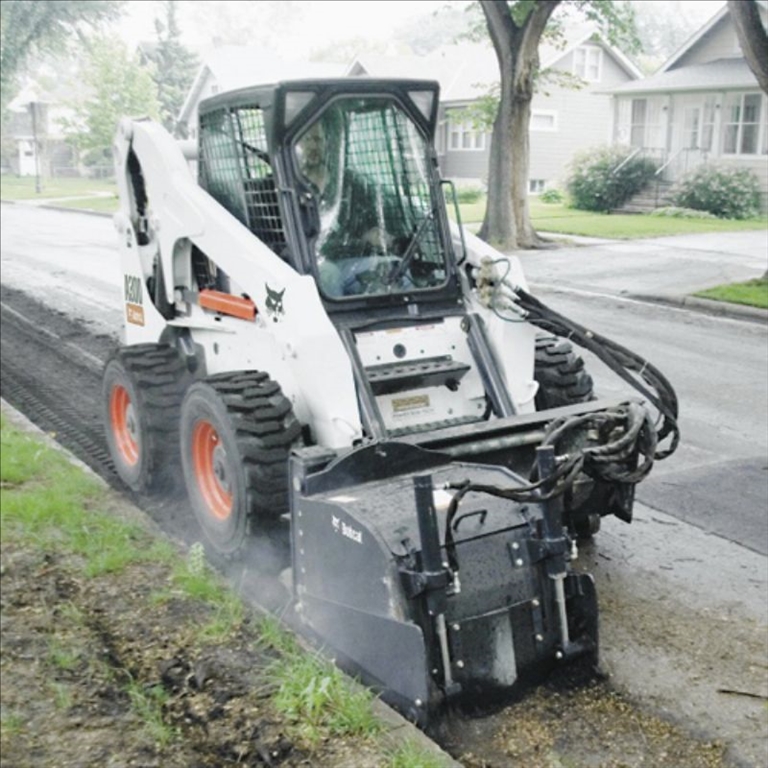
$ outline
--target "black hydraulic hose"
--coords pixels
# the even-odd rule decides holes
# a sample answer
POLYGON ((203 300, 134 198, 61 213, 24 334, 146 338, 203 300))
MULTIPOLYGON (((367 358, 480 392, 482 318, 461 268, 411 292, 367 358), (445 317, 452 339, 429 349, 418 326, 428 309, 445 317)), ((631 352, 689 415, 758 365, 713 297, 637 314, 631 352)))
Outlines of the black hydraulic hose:
POLYGON ((675 451, 679 442, 679 430, 677 426, 678 401, 672 385, 658 369, 640 356, 617 343, 559 314, 522 289, 516 287, 517 304, 528 312, 527 320, 532 324, 570 340, 594 354, 614 372, 644 396, 659 412, 663 419, 657 435, 657 442, 671 434, 671 442, 668 448, 656 452, 655 459, 660 460, 669 456, 675 451), (629 372, 638 374, 647 387, 629 372))

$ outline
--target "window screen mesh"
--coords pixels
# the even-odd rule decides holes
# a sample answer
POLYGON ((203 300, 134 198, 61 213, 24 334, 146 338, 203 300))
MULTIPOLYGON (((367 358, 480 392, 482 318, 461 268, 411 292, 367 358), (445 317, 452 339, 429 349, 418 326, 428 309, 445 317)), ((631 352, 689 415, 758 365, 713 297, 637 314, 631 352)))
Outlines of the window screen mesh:
POLYGON ((415 124, 393 99, 384 97, 341 98, 317 118, 298 139, 295 149, 298 169, 317 204, 320 227, 314 242, 320 285, 326 295, 334 297, 381 293, 400 293, 443 285, 446 278, 445 257, 440 241, 436 200, 432 198, 427 144, 415 124))
POLYGON ((263 114, 258 107, 221 108, 200 117, 200 178, 202 186, 218 201, 276 253, 282 255, 286 243, 279 207, 277 190, 267 151, 267 145, 263 114))

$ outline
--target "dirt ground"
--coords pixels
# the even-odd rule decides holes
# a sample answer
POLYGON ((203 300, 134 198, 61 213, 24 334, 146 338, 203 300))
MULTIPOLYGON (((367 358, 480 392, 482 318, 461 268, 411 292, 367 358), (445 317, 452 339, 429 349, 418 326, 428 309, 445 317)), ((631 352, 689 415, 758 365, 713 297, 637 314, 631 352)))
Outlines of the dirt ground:
POLYGON ((224 639, 211 644, 200 641, 199 627, 212 619, 212 607, 179 594, 163 601, 151 598, 170 583, 166 566, 144 563, 117 575, 83 578, 74 558, 3 544, 1 553, 2 619, 2 766, 14 767, 121 766, 200 768, 211 766, 378 766, 384 759, 374 745, 333 738, 310 747, 291 735, 291 723, 271 707, 268 667, 274 656, 259 643, 253 620, 248 620, 224 639), (156 700, 159 716, 141 702, 156 700))
MULTIPOLYGON (((274 709, 269 698, 274 684, 268 670, 275 655, 260 642, 255 611, 222 640, 202 641, 199 628, 212 619, 215 609, 180 592, 167 596, 172 583, 169 567, 158 563, 135 565, 118 574, 84 578, 77 557, 3 541, 0 551, 0 648, 2 736, 0 764, 9 768, 124 766, 198 768, 227 765, 380 768, 392 765, 390 754, 378 743, 334 737, 309 745, 298 736, 292 720, 274 709)), ((615 680, 575 674, 555 677, 501 709, 449 712, 430 733, 465 768, 717 768, 728 766, 762 766, 758 761, 740 759, 710 731, 694 732, 646 695, 644 702, 616 687, 615 680)), ((707 669, 710 687, 726 671, 730 687, 759 690, 765 672, 747 662, 762 659, 763 641, 758 627, 736 647, 750 651, 739 657, 724 652, 728 639, 735 641, 733 622, 711 622, 707 632, 698 616, 665 600, 626 600, 634 588, 612 573, 603 575, 602 607, 606 620, 605 655, 610 664, 618 649, 635 657, 646 678, 667 674, 662 666, 643 655, 641 639, 660 632, 653 644, 675 652, 674 659, 690 657, 697 670, 707 669), (625 635, 613 628, 615 614, 628 612, 625 635), (713 655, 721 660, 715 669, 702 663, 713 655)), ((763 696, 756 697, 740 712, 757 744, 751 753, 760 754, 768 713, 763 696)), ((109 514, 144 516, 116 494, 111 494, 109 514)), ((394 726, 395 739, 410 738, 414 731, 400 724, 394 726)), ((161 535, 152 528, 147 536, 161 535)))

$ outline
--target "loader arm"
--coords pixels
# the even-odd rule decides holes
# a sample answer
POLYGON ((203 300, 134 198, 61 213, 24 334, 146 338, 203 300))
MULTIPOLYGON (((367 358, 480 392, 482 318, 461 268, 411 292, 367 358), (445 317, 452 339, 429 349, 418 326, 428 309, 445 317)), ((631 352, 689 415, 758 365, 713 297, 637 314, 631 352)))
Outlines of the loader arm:
MULTIPOLYGON (((254 352, 247 367, 268 371, 279 380, 301 419, 313 424, 319 441, 338 448, 348 446, 361 432, 354 382, 348 355, 321 301, 313 278, 298 274, 196 183, 178 143, 161 126, 147 120, 123 120, 115 142, 121 209, 114 219, 121 236, 120 247, 123 274, 148 282, 155 262, 161 265, 167 305, 176 308, 171 319, 162 317, 156 307, 144 301, 144 324, 126 323, 127 341, 157 342, 170 329, 196 328, 202 334, 226 335, 222 343, 246 333, 254 352), (191 248, 196 247, 230 277, 232 299, 251 299, 255 308, 251 322, 200 307, 200 294, 192 276, 191 248), (144 189, 148 191, 145 211, 138 210, 134 171, 129 168, 131 154, 138 161, 144 189)), ((208 356, 208 373, 215 373, 217 362, 208 356)))

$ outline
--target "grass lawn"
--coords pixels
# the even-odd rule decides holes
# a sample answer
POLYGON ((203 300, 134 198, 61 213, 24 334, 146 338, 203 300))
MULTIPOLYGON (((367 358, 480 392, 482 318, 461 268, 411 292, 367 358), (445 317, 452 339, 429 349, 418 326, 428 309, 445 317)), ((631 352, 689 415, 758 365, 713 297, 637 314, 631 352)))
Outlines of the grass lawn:
MULTIPOLYGON (((701 233, 768 229, 768 217, 741 221, 713 219, 684 219, 655 217, 643 215, 602 214, 568 208, 562 204, 547 204, 532 198, 530 204, 532 222, 535 229, 541 232, 612 239, 627 239, 701 233)), ((485 208, 485 200, 470 204, 460 205, 462 222, 470 227, 482 221, 485 208)))
POLYGON ((106 213, 115 213, 118 209, 118 198, 116 194, 108 197, 91 197, 68 200, 65 202, 57 203, 55 205, 72 209, 96 211, 106 213))
POLYGON ((62 197, 86 197, 91 194, 108 192, 116 194, 117 189, 114 180, 108 180, 81 178, 65 178, 41 179, 41 193, 36 193, 35 188, 35 179, 31 177, 17 177, 9 175, 3 175, 0 179, 0 199, 8 201, 19 200, 42 199, 62 197))
POLYGON ((768 309, 768 280, 760 278, 744 282, 722 285, 701 291, 695 294, 698 297, 768 309))

